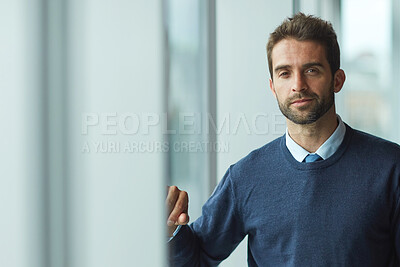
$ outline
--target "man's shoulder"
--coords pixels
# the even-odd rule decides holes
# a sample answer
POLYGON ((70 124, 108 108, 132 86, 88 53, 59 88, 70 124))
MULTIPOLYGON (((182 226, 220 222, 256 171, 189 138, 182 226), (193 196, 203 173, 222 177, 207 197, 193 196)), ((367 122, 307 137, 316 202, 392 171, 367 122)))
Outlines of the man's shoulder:
POLYGON ((388 157, 392 156, 395 160, 400 161, 400 145, 391 141, 359 130, 353 129, 353 133, 352 144, 357 146, 355 147, 365 153, 376 156, 381 156, 388 157))
POLYGON ((378 136, 373 135, 369 133, 365 132, 355 129, 353 129, 354 135, 354 140, 357 141, 374 146, 381 146, 386 148, 390 148, 395 150, 399 150, 400 149, 400 145, 396 143, 378 136))
POLYGON ((269 165, 270 166, 273 162, 281 159, 283 155, 282 151, 281 146, 284 141, 285 135, 277 138, 259 148, 255 149, 232 166, 231 171, 232 171, 240 176, 243 173, 248 173, 254 171, 258 171, 264 169, 269 165))

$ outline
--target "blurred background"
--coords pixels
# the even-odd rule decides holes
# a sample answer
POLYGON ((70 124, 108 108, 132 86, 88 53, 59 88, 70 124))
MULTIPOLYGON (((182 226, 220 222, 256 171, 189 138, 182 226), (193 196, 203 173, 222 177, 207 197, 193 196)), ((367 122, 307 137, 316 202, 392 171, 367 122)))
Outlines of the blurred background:
MULTIPOLYGON (((280 0, 112 0, 0 0, 0 74, 1 100, 0 251, 0 265, 10 267, 50 267, 167 266, 164 203, 167 185, 175 184, 189 192, 191 220, 200 216, 201 207, 229 166, 253 150, 284 134, 285 122, 269 89, 265 47, 270 32, 287 17, 299 11, 319 16, 332 22, 337 32, 342 53, 342 67, 348 76, 345 86, 337 96, 338 113, 351 127, 400 143, 400 2, 396 0, 280 0)), ((247 266, 247 243, 246 239, 221 266, 247 266)))

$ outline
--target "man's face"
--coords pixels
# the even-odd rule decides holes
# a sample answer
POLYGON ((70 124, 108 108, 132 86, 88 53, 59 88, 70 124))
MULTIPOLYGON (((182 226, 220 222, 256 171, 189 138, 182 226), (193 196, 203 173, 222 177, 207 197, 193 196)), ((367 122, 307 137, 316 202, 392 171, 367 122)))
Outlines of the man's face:
POLYGON ((291 121, 297 124, 309 124, 315 122, 334 106, 334 92, 341 90, 336 90, 328 61, 327 60, 324 46, 314 41, 298 41, 294 39, 284 39, 275 45, 272 51, 273 78, 270 82, 270 86, 278 102, 279 107, 284 116, 291 121))

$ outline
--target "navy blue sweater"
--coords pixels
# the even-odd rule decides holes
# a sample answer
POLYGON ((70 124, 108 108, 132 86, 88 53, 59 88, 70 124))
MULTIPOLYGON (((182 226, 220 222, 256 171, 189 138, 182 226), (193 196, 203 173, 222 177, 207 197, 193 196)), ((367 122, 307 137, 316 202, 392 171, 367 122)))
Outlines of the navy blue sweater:
POLYGON ((325 160, 311 163, 299 163, 292 157, 285 144, 285 136, 281 137, 258 149, 230 167, 212 195, 203 207, 202 216, 189 226, 184 226, 170 243, 173 249, 171 260, 171 266, 216 266, 231 253, 243 238, 248 234, 248 266, 363 266, 399 266, 400 252, 400 207, 399 203, 400 161, 400 146, 353 129, 346 125, 346 135, 340 147, 331 157, 325 160))

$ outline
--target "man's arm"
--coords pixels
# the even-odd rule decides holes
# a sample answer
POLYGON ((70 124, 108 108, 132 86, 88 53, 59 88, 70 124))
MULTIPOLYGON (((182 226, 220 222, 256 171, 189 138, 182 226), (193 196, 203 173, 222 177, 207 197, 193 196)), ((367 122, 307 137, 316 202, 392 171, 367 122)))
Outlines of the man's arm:
POLYGON ((397 256, 397 260, 400 264, 400 174, 399 172, 397 180, 397 184, 394 197, 395 204, 394 207, 392 227, 392 231, 394 239, 395 252, 397 256))
MULTIPOLYGON (((229 169, 212 195, 204 205, 202 211, 202 216, 190 225, 186 225, 188 220, 186 201, 182 201, 178 206, 173 216, 169 216, 169 221, 175 222, 173 226, 169 226, 169 232, 172 233, 175 228, 175 224, 184 224, 175 237, 168 243, 171 249, 170 261, 173 266, 216 266, 223 260, 228 257, 244 237, 245 235, 240 214, 237 209, 237 200, 235 196, 229 169)), ((177 194, 175 192, 170 199, 174 200, 177 194)), ((182 200, 186 199, 182 193, 182 200)), ((174 211, 175 207, 170 210, 174 211)))

